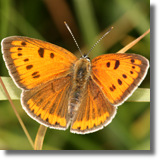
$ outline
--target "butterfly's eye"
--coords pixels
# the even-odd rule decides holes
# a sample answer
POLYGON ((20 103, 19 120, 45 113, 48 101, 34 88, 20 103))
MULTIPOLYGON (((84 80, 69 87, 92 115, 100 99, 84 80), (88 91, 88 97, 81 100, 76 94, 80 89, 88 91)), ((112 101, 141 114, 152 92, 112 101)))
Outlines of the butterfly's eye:
POLYGON ((88 57, 85 58, 89 61, 90 61, 90 58, 88 57))

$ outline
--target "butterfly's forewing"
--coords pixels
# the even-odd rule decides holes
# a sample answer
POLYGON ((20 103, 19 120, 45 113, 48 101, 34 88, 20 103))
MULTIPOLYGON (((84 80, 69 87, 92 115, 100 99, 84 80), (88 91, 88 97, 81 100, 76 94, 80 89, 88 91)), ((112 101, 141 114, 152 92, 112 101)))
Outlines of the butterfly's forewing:
POLYGON ((68 115, 68 101, 70 90, 71 90, 72 76, 69 75, 65 77, 55 80, 54 80, 50 83, 42 85, 31 90, 23 91, 22 93, 22 97, 21 101, 23 105, 22 105, 24 109, 28 114, 29 116, 42 124, 52 128, 61 129, 65 129, 69 126, 70 118, 68 115))
POLYGON ((87 84, 86 89, 86 90, 81 103, 78 110, 76 115, 73 118, 72 124, 71 127, 71 132, 80 134, 84 134, 94 132, 97 130, 101 129, 108 124, 109 124, 114 117, 116 113, 116 107, 115 107, 109 103, 104 94, 99 87, 91 78, 87 84))
POLYGON ((134 54, 124 54, 119 53, 117 54, 110 54, 102 55, 97 57, 92 60, 92 77, 95 82, 99 85, 109 101, 113 104, 116 105, 120 105, 125 99, 129 97, 141 82, 144 78, 147 72, 149 65, 149 63, 147 59, 142 56, 134 54))
POLYGON ((12 76, 18 87, 25 89, 31 89, 36 87, 40 85, 61 77, 65 76, 71 72, 71 67, 73 64, 77 59, 72 53, 60 47, 50 43, 39 40, 26 37, 16 36, 11 36, 13 37, 8 37, 2 40, 2 48, 3 56, 10 74, 12 76))

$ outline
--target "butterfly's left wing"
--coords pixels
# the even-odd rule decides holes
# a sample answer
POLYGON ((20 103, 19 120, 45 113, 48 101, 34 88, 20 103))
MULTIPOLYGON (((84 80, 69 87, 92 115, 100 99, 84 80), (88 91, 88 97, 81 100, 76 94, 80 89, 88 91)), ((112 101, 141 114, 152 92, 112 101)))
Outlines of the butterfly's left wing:
POLYGON ((109 101, 113 104, 118 106, 122 103, 129 97, 142 81, 144 78, 147 72, 149 66, 149 62, 148 61, 145 57, 138 55, 134 54, 118 53, 116 54, 108 54, 102 55, 97 57, 92 60, 92 75, 91 75, 94 81, 99 85, 109 101))
POLYGON ((100 87, 90 78, 90 79, 87 84, 85 92, 81 103, 76 114, 74 115, 71 126, 71 132, 79 134, 84 134, 94 132, 102 128, 110 123, 114 117, 116 113, 116 107, 115 107, 109 103, 109 102, 102 91, 100 87))

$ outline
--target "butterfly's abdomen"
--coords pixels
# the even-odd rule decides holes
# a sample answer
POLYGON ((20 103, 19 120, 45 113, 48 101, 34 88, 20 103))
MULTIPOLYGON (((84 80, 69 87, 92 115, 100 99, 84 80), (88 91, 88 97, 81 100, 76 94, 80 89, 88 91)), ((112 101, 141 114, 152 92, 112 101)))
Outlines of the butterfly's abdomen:
POLYGON ((90 60, 89 62, 86 58, 82 58, 76 62, 74 70, 73 82, 72 89, 70 94, 69 101, 68 110, 70 118, 72 118, 75 113, 76 113, 78 109, 82 99, 85 93, 86 89, 86 85, 88 81, 90 75, 91 69, 91 65, 90 60))

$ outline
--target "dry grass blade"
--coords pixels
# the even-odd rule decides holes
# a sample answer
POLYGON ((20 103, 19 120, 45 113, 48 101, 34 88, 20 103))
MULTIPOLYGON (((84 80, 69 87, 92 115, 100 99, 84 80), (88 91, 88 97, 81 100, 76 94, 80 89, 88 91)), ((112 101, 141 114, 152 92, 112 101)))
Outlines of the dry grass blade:
POLYGON ((37 133, 34 146, 34 150, 42 150, 43 142, 45 134, 47 130, 47 127, 42 125, 40 125, 40 126, 37 133))
POLYGON ((23 122, 16 109, 12 101, 6 88, 0 76, 0 83, 2 86, 5 92, 5 94, 6 94, 9 101, 18 119, 18 120, 24 131, 32 147, 34 148, 34 145, 32 140, 23 122))
POLYGON ((123 48, 116 53, 124 53, 128 50, 138 42, 150 32, 150 30, 149 28, 146 32, 136 39, 127 45, 123 48))

